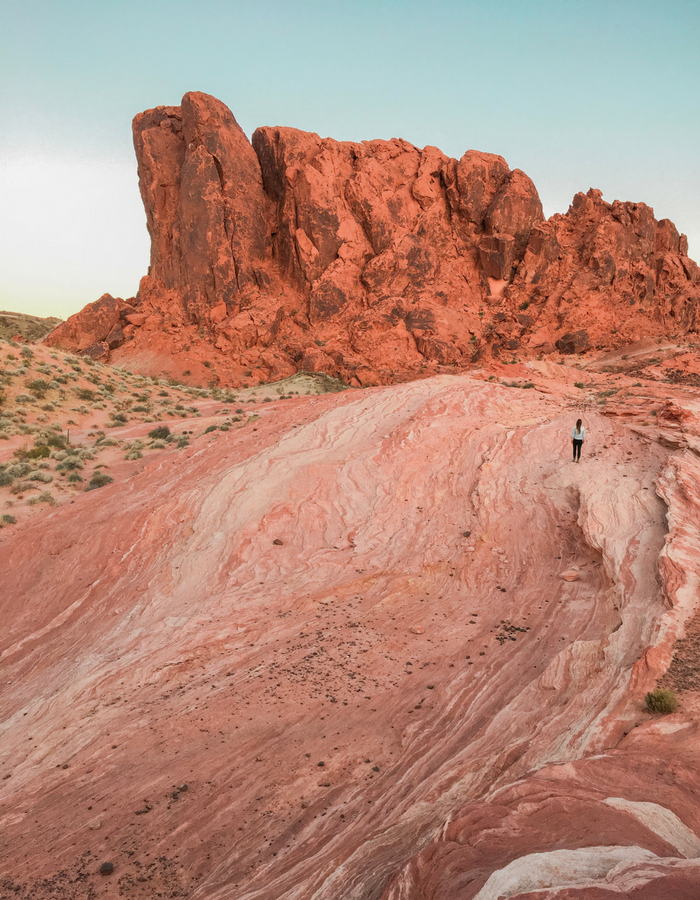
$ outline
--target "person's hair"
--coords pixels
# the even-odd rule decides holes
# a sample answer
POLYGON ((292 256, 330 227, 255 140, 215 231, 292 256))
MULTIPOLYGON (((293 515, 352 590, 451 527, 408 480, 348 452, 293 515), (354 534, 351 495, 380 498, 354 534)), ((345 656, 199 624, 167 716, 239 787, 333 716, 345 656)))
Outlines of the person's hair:
POLYGON ((579 431, 582 425, 582 420, 579 418, 576 423, 576 429, 579 431))

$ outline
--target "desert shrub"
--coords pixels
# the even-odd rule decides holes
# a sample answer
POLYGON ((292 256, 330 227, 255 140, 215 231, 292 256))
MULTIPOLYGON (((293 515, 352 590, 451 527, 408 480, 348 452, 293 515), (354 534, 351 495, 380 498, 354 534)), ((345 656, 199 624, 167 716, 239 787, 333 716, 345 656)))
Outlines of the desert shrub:
POLYGON ((77 469, 82 469, 84 465, 83 461, 76 455, 67 456, 67 457, 56 466, 56 471, 73 471, 77 469))
POLYGON ((7 514, 2 514, 1 520, 3 524, 16 524, 16 519, 13 515, 7 514))
POLYGON ((29 481, 38 481, 44 483, 50 483, 53 481, 53 477, 48 473, 44 471, 36 471, 27 476, 29 481))
POLYGON ((133 448, 128 451, 125 455, 125 460, 134 460, 142 458, 143 454, 139 449, 133 448))
POLYGON ((43 379, 35 379, 26 383, 26 387, 34 396, 40 399, 43 399, 49 387, 49 382, 43 379))
POLYGON ((94 391, 90 389, 84 388, 76 388, 74 392, 80 400, 91 402, 96 399, 96 395, 94 391))
POLYGON ((21 352, 21 356, 25 359, 30 359, 34 357, 34 352, 30 348, 26 347, 22 347, 21 352))
POLYGON ((171 433, 169 428, 166 424, 155 428, 148 433, 148 437, 154 440, 166 440, 170 437, 171 433))
POLYGON ((13 478, 22 477, 28 474, 31 470, 31 465, 25 462, 18 462, 7 467, 6 472, 13 478))
POLYGON ((83 482, 84 479, 76 472, 71 472, 67 477, 67 481, 71 483, 83 482))
POLYGON ((68 445, 67 439, 61 434, 53 433, 49 433, 42 437, 42 443, 51 448, 55 448, 59 450, 65 450, 68 445))
POLYGON ((57 505, 57 502, 49 491, 44 491, 38 495, 34 496, 27 500, 27 504, 31 506, 36 505, 40 503, 47 503, 52 506, 57 505))
POLYGON ((655 712, 667 714, 675 712, 679 703, 674 692, 667 689, 658 689, 647 694, 645 700, 647 708, 650 712, 655 712))
POLYGON ((41 444, 23 452, 23 458, 30 459, 45 459, 49 457, 51 452, 49 446, 41 444))
POLYGON ((107 437, 102 437, 96 441, 94 446, 99 449, 112 446, 116 446, 118 442, 111 438, 107 437))
POLYGON ((112 482, 113 478, 105 472, 99 471, 95 471, 92 475, 91 480, 85 490, 88 491, 102 487, 112 482))
POLYGON ((214 425, 210 425, 205 429, 204 434, 206 434, 214 431, 218 429, 218 426, 214 425))
POLYGON ((574 386, 580 389, 584 389, 585 388, 585 384, 582 382, 575 382, 574 386))
POLYGON ((168 446, 165 441, 157 439, 157 440, 152 441, 150 445, 149 445, 151 449, 164 449, 168 446))
POLYGON ((183 449, 189 446, 189 439, 184 435, 178 439, 177 445, 177 449, 183 449))
POLYGON ((14 479, 7 471, 2 471, 0 474, 0 487, 11 485, 14 479))
POLYGON ((28 394, 20 393, 15 398, 16 402, 20 404, 32 403, 36 402, 34 396, 28 394))
POLYGON ((125 413, 120 413, 110 412, 110 427, 117 427, 121 425, 127 424, 128 418, 125 413))

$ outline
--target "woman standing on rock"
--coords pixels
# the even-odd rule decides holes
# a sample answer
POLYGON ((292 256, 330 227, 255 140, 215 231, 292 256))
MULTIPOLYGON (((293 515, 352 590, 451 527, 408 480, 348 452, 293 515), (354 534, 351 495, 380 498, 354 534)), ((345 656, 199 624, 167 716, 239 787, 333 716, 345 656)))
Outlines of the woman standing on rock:
POLYGON ((579 417, 572 432, 573 454, 573 461, 576 462, 580 461, 581 449, 585 436, 585 428, 582 424, 582 421, 579 417))

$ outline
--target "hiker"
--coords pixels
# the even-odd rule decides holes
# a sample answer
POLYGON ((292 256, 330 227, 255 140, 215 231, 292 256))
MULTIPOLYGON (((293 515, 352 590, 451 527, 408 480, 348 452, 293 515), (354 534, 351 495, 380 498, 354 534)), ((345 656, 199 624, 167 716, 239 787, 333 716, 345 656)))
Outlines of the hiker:
POLYGON ((576 462, 580 461, 581 449, 585 436, 585 429, 580 418, 576 421, 576 425, 572 431, 573 455, 573 461, 576 462))

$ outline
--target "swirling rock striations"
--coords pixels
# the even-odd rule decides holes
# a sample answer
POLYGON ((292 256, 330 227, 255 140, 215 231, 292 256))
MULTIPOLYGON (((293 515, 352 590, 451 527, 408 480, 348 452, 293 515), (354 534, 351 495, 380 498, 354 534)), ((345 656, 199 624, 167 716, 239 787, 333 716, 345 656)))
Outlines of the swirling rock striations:
MULTIPOLYGON (((542 884, 558 898, 604 899, 605 893, 565 893, 580 875, 613 885, 690 883, 699 833, 697 723, 681 713, 656 725, 642 709, 642 699, 668 665, 673 640, 696 607, 700 470, 693 450, 669 448, 595 412, 588 413, 586 453, 580 465, 569 461, 570 416, 556 396, 447 375, 389 387, 294 400, 261 410, 258 422, 164 454, 128 479, 85 495, 1 540, 0 651, 0 895, 36 898, 177 895, 199 900, 415 900, 511 896, 542 884)), ((676 417, 692 427, 679 398, 676 417)))
POLYGON ((342 143, 290 128, 258 128, 250 143, 226 105, 209 95, 186 93, 180 107, 158 107, 135 116, 133 128, 140 184, 152 246, 149 273, 120 319, 109 296, 92 305, 53 332, 49 343, 130 364, 155 374, 174 366, 203 375, 203 360, 222 383, 276 380, 300 369, 337 375, 354 385, 393 382, 439 366, 464 367, 483 354, 577 353, 651 335, 696 333, 699 324, 700 270, 687 256, 687 241, 668 220, 655 221, 652 209, 641 203, 606 203, 598 190, 576 195, 568 212, 545 221, 535 185, 520 169, 511 170, 501 156, 469 150, 457 161, 433 147, 417 148, 402 139, 342 143))

